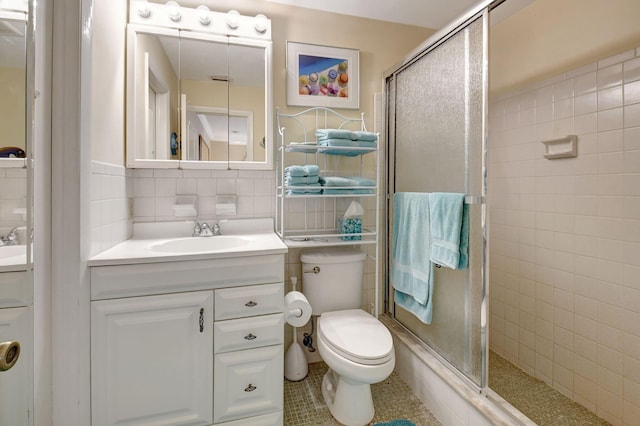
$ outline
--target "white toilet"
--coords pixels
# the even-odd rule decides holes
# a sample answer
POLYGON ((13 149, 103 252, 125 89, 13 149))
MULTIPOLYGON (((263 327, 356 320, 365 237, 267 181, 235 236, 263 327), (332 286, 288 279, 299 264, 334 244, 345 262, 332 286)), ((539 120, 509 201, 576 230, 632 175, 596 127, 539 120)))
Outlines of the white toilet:
POLYGON ((362 283, 365 254, 356 249, 344 248, 326 248, 314 250, 303 251, 301 257, 303 276, 303 292, 311 305, 314 315, 320 315, 317 327, 317 340, 320 356, 330 368, 323 378, 322 387, 323 397, 333 417, 341 423, 350 426, 360 426, 368 424, 374 416, 374 410, 370 386, 387 378, 394 371, 395 359, 392 337, 386 327, 374 317, 360 308, 362 301, 362 283))

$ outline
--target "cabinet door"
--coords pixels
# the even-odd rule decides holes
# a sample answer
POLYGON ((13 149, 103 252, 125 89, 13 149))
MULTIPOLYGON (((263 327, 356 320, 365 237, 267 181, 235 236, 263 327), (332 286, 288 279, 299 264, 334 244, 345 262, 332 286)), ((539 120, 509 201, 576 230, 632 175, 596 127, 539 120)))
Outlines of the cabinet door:
POLYGON ((118 299, 92 302, 92 425, 208 425, 212 423, 212 409, 213 307, 213 291, 186 293, 118 299))
POLYGON ((215 356, 215 386, 214 417, 215 423, 227 421, 280 411, 283 409, 283 345, 267 347, 220 354, 215 356))
POLYGON ((30 382, 31 335, 30 330, 30 309, 25 307, 0 309, 0 342, 17 340, 21 345, 21 350, 18 360, 11 369, 0 373, 0 425, 8 425, 25 426, 30 424, 29 414, 30 382))

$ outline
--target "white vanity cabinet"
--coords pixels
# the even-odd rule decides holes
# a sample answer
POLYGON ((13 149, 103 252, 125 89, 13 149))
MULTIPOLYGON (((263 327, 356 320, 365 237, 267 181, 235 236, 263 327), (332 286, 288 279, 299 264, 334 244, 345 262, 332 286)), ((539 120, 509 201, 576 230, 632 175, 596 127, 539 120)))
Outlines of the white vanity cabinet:
POLYGON ((256 426, 283 425, 284 254, 271 255, 102 266, 92 266, 91 340, 92 360, 92 425, 251 425, 256 426))
POLYGON ((31 409, 32 403, 30 382, 32 375, 32 328, 33 300, 32 287, 30 283, 29 272, 21 271, 0 273, 0 342, 18 341, 21 347, 19 357, 11 369, 4 371, 0 371, 0 425, 30 425, 33 420, 31 409))

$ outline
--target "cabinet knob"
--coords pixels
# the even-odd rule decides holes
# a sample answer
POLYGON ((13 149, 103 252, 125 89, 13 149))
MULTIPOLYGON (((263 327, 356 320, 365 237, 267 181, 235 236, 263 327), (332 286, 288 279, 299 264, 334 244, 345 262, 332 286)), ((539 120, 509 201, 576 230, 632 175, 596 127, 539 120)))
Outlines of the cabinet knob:
POLYGON ((244 339, 249 340, 253 340, 257 338, 257 336, 256 336, 251 333, 248 334, 248 335, 244 337, 244 339))
POLYGON ((0 371, 6 371, 12 368, 16 363, 20 355, 20 346, 19 342, 15 341, 8 341, 4 342, 0 342, 0 371))
POLYGON ((257 303, 253 301, 248 301, 250 302, 245 303, 245 306, 249 307, 253 307, 257 306, 258 303, 257 303))
POLYGON ((257 389, 257 387, 256 387, 251 384, 250 384, 243 390, 246 392, 251 392, 257 389))

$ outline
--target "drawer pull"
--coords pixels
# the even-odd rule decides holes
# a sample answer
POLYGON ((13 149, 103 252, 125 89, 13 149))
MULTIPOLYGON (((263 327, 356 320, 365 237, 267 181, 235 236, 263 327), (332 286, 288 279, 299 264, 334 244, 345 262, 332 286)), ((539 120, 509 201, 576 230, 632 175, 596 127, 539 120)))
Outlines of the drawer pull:
POLYGON ((200 332, 202 333, 204 330, 204 309, 202 308, 200 309, 199 324, 200 332))
POLYGON ((257 387, 256 387, 251 384, 250 384, 243 390, 246 392, 251 392, 257 389, 257 387))
POLYGON ((245 303, 245 306, 250 307, 254 307, 258 305, 259 304, 253 301, 248 301, 250 302, 245 303))
POLYGON ((257 338, 257 336, 256 336, 251 333, 248 334, 248 335, 244 337, 244 339, 249 340, 253 340, 257 338))

